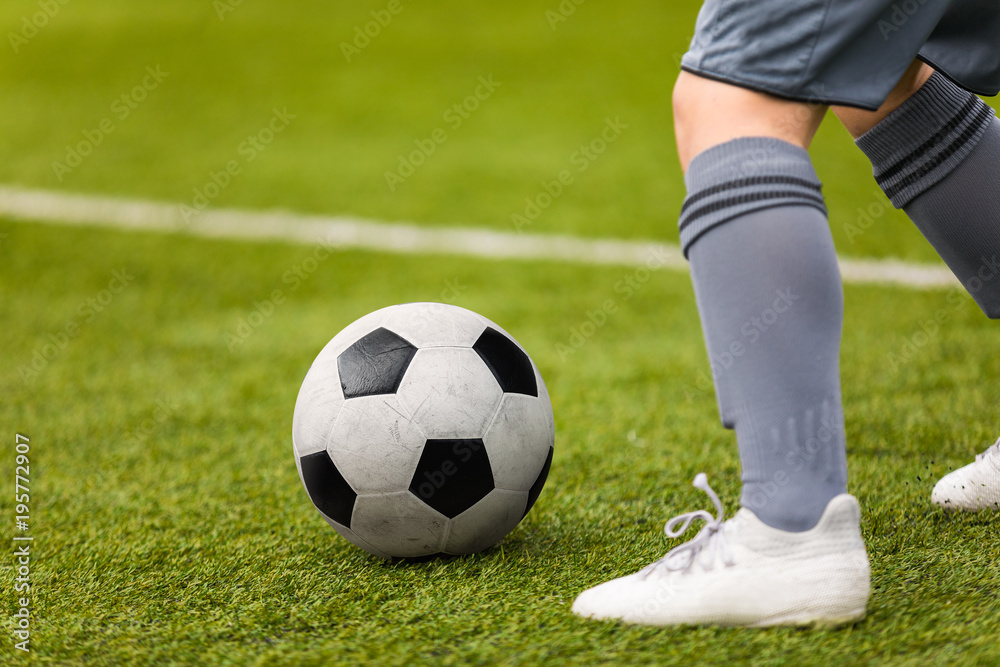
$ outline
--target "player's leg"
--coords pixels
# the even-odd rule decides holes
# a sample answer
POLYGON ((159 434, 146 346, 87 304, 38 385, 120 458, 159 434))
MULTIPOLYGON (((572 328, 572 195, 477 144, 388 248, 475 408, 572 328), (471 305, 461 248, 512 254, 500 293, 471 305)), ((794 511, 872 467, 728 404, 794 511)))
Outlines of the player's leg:
POLYGON ((680 221, 682 247, 691 264, 691 271, 723 424, 735 430, 740 449, 743 481, 742 503, 767 524, 783 530, 808 530, 816 524, 829 500, 846 491, 846 462, 838 367, 842 312, 842 287, 819 182, 806 151, 827 108, 788 101, 682 72, 674 89, 675 131, 688 190, 680 221))
MULTIPOLYGON (((988 106, 923 63, 915 62, 879 111, 867 112, 855 109, 833 109, 872 162, 876 179, 895 205, 905 211, 989 317, 1000 318, 1000 122, 988 106)), ((942 506, 955 509, 1000 509, 1000 444, 995 445, 979 456, 975 462, 943 478, 934 489, 931 500, 942 506)))
POLYGON ((833 109, 873 164, 875 178, 896 207, 904 209, 988 316, 1000 319, 1000 122, 988 105, 922 63, 916 63, 897 89, 896 98, 874 113, 853 109, 833 109))
MULTIPOLYGON (((716 519, 701 511, 668 523, 668 535, 675 536, 695 517, 709 523, 696 538, 644 570, 582 593, 573 608, 580 615, 659 625, 712 623, 729 625, 838 624, 863 617, 869 592, 868 563, 859 529, 860 512, 856 500, 845 493, 846 463, 838 367, 843 291, 818 179, 805 151, 827 108, 789 101, 684 73, 675 87, 676 134, 689 192, 680 219, 682 246, 691 263, 691 271, 724 425, 736 430, 743 472, 742 511, 723 524, 720 503, 716 519)), ((695 483, 715 498, 702 475, 695 483)))

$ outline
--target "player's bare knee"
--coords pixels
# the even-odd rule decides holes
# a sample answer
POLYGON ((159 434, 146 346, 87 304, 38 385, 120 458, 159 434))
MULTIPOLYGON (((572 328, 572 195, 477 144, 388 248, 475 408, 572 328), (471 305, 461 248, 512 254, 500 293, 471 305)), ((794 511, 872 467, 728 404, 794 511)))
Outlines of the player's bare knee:
POLYGON ((761 92, 688 73, 682 72, 673 89, 673 108, 678 150, 682 168, 686 171, 688 164, 698 154, 714 146, 742 137, 773 137, 804 148, 808 147, 826 111, 826 107, 822 105, 789 101, 761 92))

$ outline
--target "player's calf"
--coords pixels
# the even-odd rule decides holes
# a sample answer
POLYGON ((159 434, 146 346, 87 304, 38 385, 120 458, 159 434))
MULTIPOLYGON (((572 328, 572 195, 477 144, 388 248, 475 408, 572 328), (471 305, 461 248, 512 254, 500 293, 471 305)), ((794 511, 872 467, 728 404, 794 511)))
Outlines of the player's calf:
POLYGON ((856 142, 872 162, 875 178, 895 206, 905 211, 988 316, 1000 319, 1000 199, 1000 124, 993 110, 974 95, 956 85, 936 72, 912 95, 870 130, 859 137, 856 142))

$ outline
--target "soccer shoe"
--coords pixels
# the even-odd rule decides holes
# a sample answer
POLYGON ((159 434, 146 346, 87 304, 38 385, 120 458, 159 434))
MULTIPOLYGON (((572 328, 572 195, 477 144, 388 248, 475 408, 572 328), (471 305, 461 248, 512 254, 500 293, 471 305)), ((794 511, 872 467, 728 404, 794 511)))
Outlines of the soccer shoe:
POLYGON ((931 495, 932 502, 946 509, 972 511, 991 509, 1000 509, 1000 438, 984 452, 978 455, 973 463, 967 465, 944 476, 935 486, 931 495))
POLYGON ((680 515, 667 522, 665 533, 672 538, 681 535, 697 518, 707 522, 694 539, 670 551, 666 556, 635 574, 604 583, 581 593, 572 606, 573 612, 583 617, 619 620, 628 623, 662 626, 685 625, 762 626, 784 625, 834 627, 863 619, 870 590, 869 563, 860 532, 860 508, 855 497, 842 493, 830 501, 817 525, 809 531, 794 533, 774 529, 761 522, 752 511, 742 507, 735 517, 723 523, 724 508, 702 472, 693 483, 710 496, 718 512, 715 518, 705 509, 680 515))

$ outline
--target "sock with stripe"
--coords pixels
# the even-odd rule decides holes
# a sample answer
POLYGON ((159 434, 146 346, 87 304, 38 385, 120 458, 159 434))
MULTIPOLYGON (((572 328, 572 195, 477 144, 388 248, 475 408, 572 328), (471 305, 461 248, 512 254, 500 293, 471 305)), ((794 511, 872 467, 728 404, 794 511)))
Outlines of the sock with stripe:
POLYGON ((856 142, 872 162, 875 178, 895 206, 904 210, 989 317, 1000 318, 1000 124, 992 109, 975 96, 936 72, 915 94, 856 142))
POLYGON ((846 459, 839 375, 839 351, 843 312, 843 296, 838 266, 819 183, 806 150, 776 139, 743 137, 712 148, 694 158, 685 177, 688 193, 680 219, 682 249, 689 262, 712 370, 722 425, 735 430, 740 453, 743 487, 741 502, 767 524, 780 530, 803 531, 815 526, 830 499, 846 490, 846 459))

